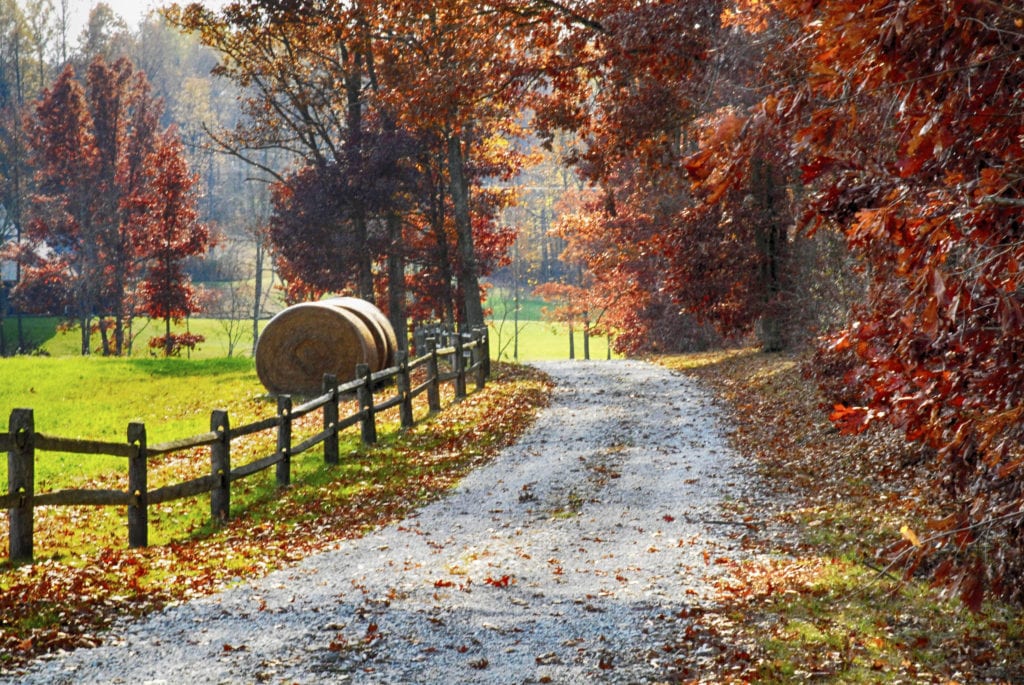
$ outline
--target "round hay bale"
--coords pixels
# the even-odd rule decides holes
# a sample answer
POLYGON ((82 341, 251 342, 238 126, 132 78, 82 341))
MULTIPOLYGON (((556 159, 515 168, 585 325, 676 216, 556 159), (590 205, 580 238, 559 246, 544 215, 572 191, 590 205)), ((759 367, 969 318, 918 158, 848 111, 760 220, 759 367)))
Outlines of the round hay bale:
POLYGON ((336 376, 340 384, 355 379, 356 364, 367 364, 374 370, 377 354, 373 336, 360 317, 345 309, 317 302, 295 304, 280 312, 268 322, 258 340, 255 357, 257 375, 270 393, 315 396, 322 391, 323 376, 328 373, 336 376))
POLYGON ((396 354, 399 348, 396 334, 390 321, 379 308, 365 300, 353 297, 337 297, 322 300, 322 302, 345 308, 359 316, 370 329, 378 349, 380 366, 377 370, 395 366, 396 354))

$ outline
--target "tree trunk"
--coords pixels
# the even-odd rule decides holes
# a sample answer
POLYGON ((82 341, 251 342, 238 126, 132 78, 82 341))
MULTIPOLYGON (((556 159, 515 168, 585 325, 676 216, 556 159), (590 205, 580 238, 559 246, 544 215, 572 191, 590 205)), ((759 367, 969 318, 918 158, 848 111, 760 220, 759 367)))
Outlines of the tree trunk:
POLYGON ((445 229, 444 208, 444 191, 438 188, 434 198, 436 210, 432 218, 432 229, 434 233, 437 249, 438 283, 438 301, 439 307, 436 313, 440 320, 454 324, 455 296, 454 277, 448 239, 445 229))
POLYGON ((88 356, 90 353, 90 336, 91 318, 84 314, 80 316, 81 339, 81 352, 82 356, 88 356))
MULTIPOLYGON (((356 68, 348 73, 345 78, 346 110, 345 120, 346 130, 344 144, 345 164, 350 174, 361 172, 363 165, 363 137, 362 122, 363 118, 362 71, 359 67, 361 60, 356 54, 356 68)), ((373 256, 370 252, 367 213, 363 203, 356 201, 352 209, 352 219, 358 252, 357 277, 356 285, 359 297, 371 303, 375 303, 373 272, 373 256)))
POLYGON ((255 248, 255 276, 252 318, 252 344, 251 355, 255 358, 257 344, 259 336, 259 325, 263 302, 263 281, 264 267, 267 251, 265 234, 259 225, 252 228, 255 248))
POLYGON ((450 191, 453 202, 455 223, 458 242, 459 268, 458 278, 462 291, 464 303, 464 324, 467 329, 484 326, 483 308, 480 297, 480 289, 478 269, 472 232, 472 225, 469 204, 469 189, 464 170, 464 162, 461 137, 452 133, 448 140, 448 159, 450 191))
POLYGON ((368 233, 365 212, 362 207, 357 207, 353 219, 355 229, 356 239, 359 245, 359 252, 357 280, 357 287, 359 297, 371 303, 376 302, 372 266, 372 257, 368 245, 368 233))
POLYGON ((785 229, 781 224, 776 195, 780 191, 769 162, 758 157, 752 163, 751 187, 760 215, 760 220, 755 229, 758 246, 761 253, 760 276, 762 295, 762 313, 758 328, 762 351, 767 352, 777 352, 785 348, 785 337, 780 298, 782 291, 781 270, 786 242, 785 229))
POLYGON ((102 355, 105 357, 111 356, 111 351, 107 321, 101 314, 98 321, 99 321, 98 325, 101 341, 102 355))
POLYGON ((388 279, 389 288, 388 293, 388 303, 389 319, 396 335, 399 351, 408 352, 408 333, 405 309, 406 292, 405 287, 405 262, 402 241, 402 232, 401 217, 395 212, 389 212, 387 216, 387 223, 389 239, 389 248, 387 257, 388 279))

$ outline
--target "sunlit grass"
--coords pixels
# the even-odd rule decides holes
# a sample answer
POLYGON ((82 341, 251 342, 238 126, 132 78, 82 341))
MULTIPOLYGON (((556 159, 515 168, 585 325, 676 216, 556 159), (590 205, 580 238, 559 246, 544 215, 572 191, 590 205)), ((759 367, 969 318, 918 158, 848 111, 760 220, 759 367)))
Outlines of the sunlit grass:
MULTIPOLYGON (((548 360, 569 359, 569 333, 567 324, 541 320, 538 304, 528 316, 521 317, 518 327, 518 356, 516 356, 516 326, 511 316, 504 319, 495 312, 489 322, 491 334, 491 355, 493 359, 524 362, 548 360)), ((80 358, 80 334, 77 330, 57 331, 57 319, 34 317, 25 319, 31 332, 27 337, 36 344, 45 356, 56 358, 80 358)), ((205 336, 206 340, 191 351, 182 350, 181 359, 193 361, 222 359, 226 357, 229 349, 223 322, 213 319, 194 317, 187 322, 174 326, 176 332, 190 331, 205 336)), ((135 331, 140 336, 131 351, 130 359, 141 361, 163 362, 162 355, 146 346, 148 338, 161 334, 154 323, 139 322, 135 331)), ((590 358, 597 360, 608 358, 609 339, 602 335, 595 335, 590 338, 590 358)), ((245 333, 235 347, 233 357, 251 359, 252 343, 249 324, 244 323, 245 333)), ((576 325, 573 336, 575 359, 583 359, 585 355, 583 329, 576 325)), ((9 347, 16 343, 13 320, 8 319, 4 323, 9 347)), ((88 358, 101 358, 96 352, 100 347, 99 335, 93 335, 91 347, 95 352, 88 358)))
MULTIPOLYGON (((22 318, 23 337, 29 350, 35 354, 56 357, 81 357, 81 333, 79 329, 59 330, 57 317, 26 316, 22 318)), ((180 357, 188 359, 213 359, 227 356, 230 348, 226 326, 228 322, 216 319, 201 317, 194 317, 173 325, 171 330, 177 333, 189 332, 204 336, 205 341, 198 344, 194 350, 182 350, 180 357)), ((135 340, 124 356, 140 359, 162 359, 161 351, 149 348, 149 340, 164 335, 163 322, 141 318, 132 321, 132 334, 135 340)), ((239 330, 232 356, 251 356, 252 346, 251 321, 238 321, 231 324, 239 330)), ((17 320, 8 316, 2 323, 4 338, 9 354, 18 348, 17 320)), ((102 347, 100 334, 94 333, 90 338, 91 355, 100 356, 102 347)))
MULTIPOLYGON (((54 436, 125 443, 129 422, 143 422, 147 429, 147 442, 153 444, 208 432, 212 409, 227 409, 236 424, 275 411, 258 380, 250 359, 185 360, 177 359, 140 360, 91 357, 15 357, 0 359, 0 410, 5 425, 13 408, 32 408, 36 432, 54 436)), ((73 486, 111 472, 126 472, 126 462, 121 458, 96 455, 65 455, 39 451, 37 456, 36 475, 39 490, 73 486)), ((6 480, 7 460, 0 460, 0 479, 6 480)))
MULTIPOLYGON (((518 357, 514 359, 516 350, 515 339, 515 329, 512 321, 505 322, 491 322, 490 327, 490 346, 492 358, 527 363, 532 361, 565 360, 570 358, 569 332, 566 324, 541 321, 519 321, 518 357)), ((590 336, 590 360, 602 360, 608 358, 608 350, 609 342, 607 336, 590 336)), ((577 327, 574 331, 574 351, 575 359, 584 359, 584 339, 582 331, 577 327)), ((612 358, 618 358, 622 355, 613 353, 612 358)))

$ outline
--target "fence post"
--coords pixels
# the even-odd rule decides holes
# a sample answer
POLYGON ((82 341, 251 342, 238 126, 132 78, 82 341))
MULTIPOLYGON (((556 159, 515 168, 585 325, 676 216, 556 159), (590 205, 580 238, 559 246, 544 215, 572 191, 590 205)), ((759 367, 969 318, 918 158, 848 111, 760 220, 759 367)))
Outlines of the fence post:
POLYGON ((279 395, 277 405, 278 423, 277 446, 277 452, 280 458, 276 465, 276 481, 278 487, 290 486, 291 446, 292 420, 291 416, 292 406, 292 398, 288 395, 279 395))
POLYGON ((372 372, 367 364, 356 364, 356 377, 363 379, 363 384, 359 386, 357 393, 360 410, 363 414, 361 425, 361 434, 364 445, 370 445, 377 442, 374 405, 372 389, 372 372))
POLYGON ((324 394, 330 393, 331 397, 323 407, 323 425, 324 431, 330 431, 326 436, 324 442, 324 463, 330 465, 337 465, 339 461, 339 442, 337 426, 339 418, 338 395, 337 387, 338 385, 336 376, 326 373, 323 379, 323 390, 324 394))
POLYGON ((485 387, 487 350, 485 346, 486 342, 486 336, 485 329, 481 328, 477 328, 474 336, 476 344, 474 351, 475 362, 474 363, 476 367, 475 372, 476 390, 479 391, 485 387))
POLYGON ((13 409, 9 419, 10 448, 8 454, 8 492, 13 495, 19 495, 19 505, 8 510, 9 530, 9 557, 11 561, 31 561, 33 557, 33 540, 34 518, 33 502, 34 492, 34 417, 32 409, 13 409))
POLYGON ((482 327, 483 360, 484 370, 484 375, 485 379, 491 377, 491 364, 490 341, 489 329, 486 325, 482 327))
POLYGON ((399 395, 402 399, 399 407, 401 424, 402 428, 410 428, 415 424, 411 394, 411 385, 408 360, 408 353, 404 351, 398 351, 396 354, 396 360, 398 363, 399 371, 396 382, 399 395))
POLYGON ((466 384, 465 369, 466 365, 463 356, 463 345, 461 332, 455 335, 455 347, 454 364, 456 377, 455 378, 455 397, 457 401, 466 397, 466 384))
POLYGON ((217 442, 212 443, 210 448, 211 462, 211 474, 217 483, 211 491, 211 519, 214 525, 219 525, 227 522, 230 516, 230 437, 229 433, 230 425, 227 411, 221 410, 214 410, 211 414, 211 430, 218 434, 217 442))
POLYGON ((427 362, 428 384, 427 390, 429 411, 432 414, 440 411, 441 407, 440 403, 439 358, 437 351, 436 339, 430 343, 430 357, 427 362))
POLYGON ((136 447, 129 459, 128 482, 130 501, 127 512, 128 524, 128 543, 130 548, 147 547, 148 541, 147 446, 146 426, 140 422, 133 422, 128 425, 127 435, 128 443, 136 447))

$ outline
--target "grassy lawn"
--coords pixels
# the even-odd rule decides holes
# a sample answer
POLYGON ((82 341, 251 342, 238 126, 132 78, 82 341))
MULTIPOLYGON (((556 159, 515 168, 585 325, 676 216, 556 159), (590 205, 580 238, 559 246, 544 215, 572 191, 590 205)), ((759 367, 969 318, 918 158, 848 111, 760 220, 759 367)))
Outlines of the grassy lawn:
POLYGON ((0 386, 0 411, 5 417, 16 407, 34 409, 37 431, 59 436, 123 441, 128 422, 141 421, 147 424, 149 442, 161 442, 209 430, 209 414, 196 406, 198 397, 207 410, 218 408, 236 411, 265 396, 265 391, 259 382, 251 359, 244 358, 191 360, 170 358, 36 357, 0 358, 0 373, 5 381, 0 386))
MULTIPOLYGON (((493 319, 499 321, 505 319, 511 322, 514 317, 514 294, 511 289, 495 287, 489 290, 484 307, 491 310, 493 319)), ((519 320, 524 321, 540 321, 544 319, 543 310, 551 305, 540 298, 534 297, 527 292, 520 293, 519 302, 519 320)))
MULTIPOLYGON (((489 322, 492 336, 491 352, 494 359, 523 362, 569 358, 569 340, 568 327, 564 324, 540 320, 538 304, 533 312, 538 318, 521 318, 519 325, 518 358, 514 357, 515 324, 510 316, 506 321, 496 317, 489 322)), ((80 331, 57 331, 57 319, 45 317, 25 317, 24 322, 25 337, 47 357, 80 357, 80 331)), ((226 357, 229 349, 224 321, 196 317, 188 322, 187 329, 206 338, 195 350, 182 352, 182 357, 194 360, 212 360, 226 357)), ((148 347, 147 340, 162 333, 158 323, 138 320, 135 329, 137 340, 132 352, 132 359, 160 359, 161 355, 148 347)), ((245 331, 233 350, 233 357, 249 357, 253 347, 248 322, 242 325, 245 331)), ((608 354, 608 339, 604 336, 592 336, 590 342, 590 359, 606 359, 608 354)), ((16 345, 17 337, 16 321, 10 319, 3 322, 8 346, 16 345)), ((574 332, 575 358, 584 359, 584 345, 582 329, 577 328, 574 332)), ((99 335, 93 335, 92 349, 100 349, 99 335)), ((173 330, 184 333, 186 325, 179 325, 173 330)))
MULTIPOLYGON (((23 335, 28 346, 44 355, 56 357, 81 356, 81 332, 77 329, 66 331, 58 330, 58 319, 51 317, 26 316, 22 319, 23 335)), ((229 349, 228 337, 225 326, 228 322, 205 318, 193 318, 188 322, 174 326, 172 330, 179 333, 187 330, 205 337, 206 341, 199 344, 195 350, 182 352, 183 357, 195 359, 214 359, 228 356, 229 349)), ((137 319, 133 323, 133 333, 136 339, 131 356, 135 358, 158 358, 160 354, 149 349, 148 340, 163 335, 163 322, 137 319)), ((251 322, 240 322, 241 334, 233 352, 233 356, 246 356, 252 352, 251 322)), ((3 335, 9 349, 16 349, 18 342, 17 321, 11 317, 2 322, 3 335)), ((94 334, 91 338, 91 349, 95 351, 101 348, 100 335, 94 334)))
MULTIPOLYGON (((491 357, 505 361, 517 360, 522 363, 547 360, 569 359, 569 335, 568 328, 565 324, 542 321, 519 321, 518 357, 514 358, 515 348, 515 327, 510 319, 506 322, 492 321, 490 325, 491 357)), ((608 358, 608 338, 604 336, 590 336, 590 359, 600 360, 608 358)), ((582 331, 577 329, 574 333, 575 359, 584 359, 584 343, 582 331)), ((613 353, 613 358, 621 356, 613 353)))

